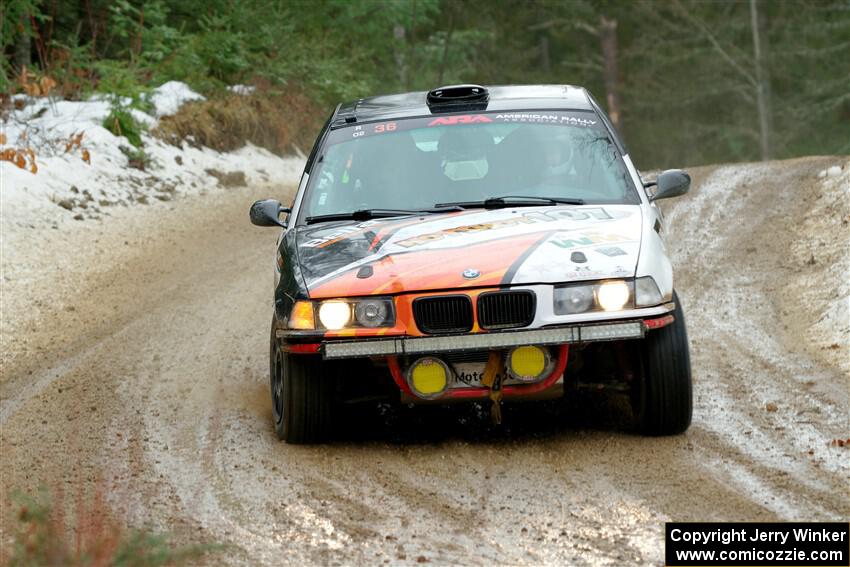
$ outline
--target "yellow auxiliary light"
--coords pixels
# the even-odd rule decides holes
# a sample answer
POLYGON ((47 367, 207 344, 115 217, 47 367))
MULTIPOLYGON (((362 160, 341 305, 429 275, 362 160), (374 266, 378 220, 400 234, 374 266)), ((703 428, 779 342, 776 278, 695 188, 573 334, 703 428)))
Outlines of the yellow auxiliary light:
POLYGON ((449 368, 442 360, 432 357, 424 357, 417 360, 409 369, 407 373, 408 382, 411 388, 417 396, 429 399, 436 398, 442 395, 445 391, 447 387, 450 374, 449 368))
POLYGON ((543 378, 547 371, 551 369, 551 358, 546 350, 537 346, 521 346, 511 350, 508 356, 508 362, 507 367, 510 375, 515 378, 522 381, 535 381, 543 378))

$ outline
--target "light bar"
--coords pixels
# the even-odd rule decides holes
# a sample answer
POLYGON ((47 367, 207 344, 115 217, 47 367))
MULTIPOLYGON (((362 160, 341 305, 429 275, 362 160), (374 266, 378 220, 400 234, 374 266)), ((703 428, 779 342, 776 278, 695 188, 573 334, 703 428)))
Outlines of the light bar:
POLYGON ((632 322, 509 332, 437 337, 407 338, 356 341, 328 341, 323 344, 323 355, 325 359, 366 357, 371 356, 421 354, 429 353, 483 350, 531 345, 551 345, 590 341, 599 341, 621 339, 640 338, 644 337, 644 327, 641 321, 632 322))
POLYGON ((403 349, 403 339, 397 340, 384 340, 333 342, 328 342, 324 344, 324 358, 343 358, 362 357, 395 354, 403 349))
POLYGON ((504 333, 494 333, 458 336, 434 337, 408 339, 404 341, 404 354, 414 354, 430 352, 445 352, 488 349, 494 348, 531 345, 561 344, 576 341, 576 335, 573 328, 560 328, 504 333))
POLYGON ((626 323, 603 325, 597 325, 582 327, 578 328, 580 341, 593 341, 628 338, 642 338, 644 333, 643 325, 639 322, 626 323))

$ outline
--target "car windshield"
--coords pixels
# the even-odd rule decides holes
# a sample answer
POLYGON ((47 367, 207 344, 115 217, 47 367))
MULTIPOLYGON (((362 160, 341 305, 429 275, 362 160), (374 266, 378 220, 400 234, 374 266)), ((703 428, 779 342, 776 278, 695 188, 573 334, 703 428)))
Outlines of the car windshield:
POLYGON ((373 209, 412 209, 429 208, 439 203, 476 202, 507 196, 576 200, 590 204, 636 204, 640 202, 623 162, 598 117, 592 112, 546 112, 487 113, 468 115, 444 115, 351 125, 331 131, 313 169, 303 205, 301 218, 373 209))

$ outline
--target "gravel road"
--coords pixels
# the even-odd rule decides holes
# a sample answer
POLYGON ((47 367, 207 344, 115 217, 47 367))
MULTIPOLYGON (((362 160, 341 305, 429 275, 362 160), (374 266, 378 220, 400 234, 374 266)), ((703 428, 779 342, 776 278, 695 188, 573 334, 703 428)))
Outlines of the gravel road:
POLYGON ((252 199, 286 192, 267 188, 228 190, 134 211, 120 210, 102 222, 4 235, 2 361, 0 416, 2 547, 10 545, 13 526, 9 492, 45 485, 72 491, 104 487, 110 507, 130 524, 170 532, 178 542, 229 542, 235 545, 216 560, 234 564, 493 564, 661 565, 665 520, 846 520, 850 515, 850 450, 829 443, 849 436, 847 313, 849 187, 828 191, 816 174, 834 164, 848 168, 847 158, 808 158, 793 161, 696 169, 693 193, 666 207, 668 240, 689 325, 695 380, 694 422, 686 435, 646 439, 630 432, 624 403, 592 396, 568 407, 524 404, 508 408, 503 429, 493 429, 477 407, 376 409, 350 415, 345 438, 330 446, 288 446, 277 441, 271 424, 267 356, 275 230, 250 227, 246 213, 252 199))

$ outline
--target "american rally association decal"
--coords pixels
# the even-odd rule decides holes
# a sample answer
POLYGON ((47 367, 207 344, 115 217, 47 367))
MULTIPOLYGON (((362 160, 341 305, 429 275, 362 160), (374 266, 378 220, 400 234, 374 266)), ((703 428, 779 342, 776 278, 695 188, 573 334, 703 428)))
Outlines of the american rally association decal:
POLYGON ((500 122, 509 123, 531 123, 563 125, 585 127, 591 127, 597 125, 599 121, 579 116, 574 116, 561 113, 554 113, 548 114, 515 112, 517 113, 502 113, 486 115, 466 115, 439 117, 428 123, 428 127, 467 124, 500 122))
POLYGON ((565 125, 573 126, 590 127, 595 125, 599 122, 587 118, 561 114, 515 113, 508 113, 504 114, 497 114, 494 118, 498 121, 513 123, 539 123, 565 125))
POLYGON ((444 125, 469 124, 480 123, 493 123, 492 119, 485 115, 462 115, 460 116, 449 116, 437 118, 428 123, 428 127, 444 125))
POLYGON ((602 123, 590 112, 575 111, 569 112, 551 111, 547 112, 492 112, 484 114, 475 114, 440 116, 433 118, 416 118, 360 124, 336 130, 332 134, 333 138, 352 139, 397 133, 422 128, 426 128, 496 123, 507 124, 541 124, 582 128, 603 129, 602 123))

